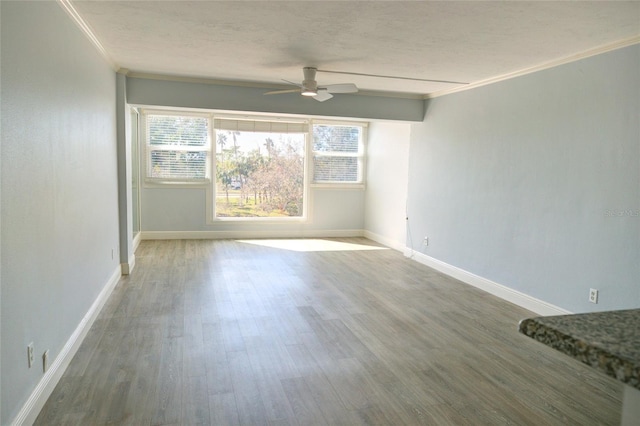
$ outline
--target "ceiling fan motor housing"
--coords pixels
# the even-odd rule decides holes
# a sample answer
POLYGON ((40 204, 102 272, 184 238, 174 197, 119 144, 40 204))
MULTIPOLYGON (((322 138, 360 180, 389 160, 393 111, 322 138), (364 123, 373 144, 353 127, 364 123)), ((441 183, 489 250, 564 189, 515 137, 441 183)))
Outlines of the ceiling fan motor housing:
POLYGON ((302 84, 304 91, 311 92, 317 92, 317 83, 315 79, 316 72, 316 68, 310 67, 304 67, 303 69, 304 79, 302 84))

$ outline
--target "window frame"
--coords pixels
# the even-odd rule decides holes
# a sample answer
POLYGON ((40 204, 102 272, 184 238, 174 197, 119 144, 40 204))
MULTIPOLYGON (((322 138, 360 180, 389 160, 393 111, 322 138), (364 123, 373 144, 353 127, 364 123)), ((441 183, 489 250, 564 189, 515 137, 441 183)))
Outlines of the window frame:
POLYGON ((331 120, 317 119, 311 121, 310 130, 310 143, 309 147, 311 155, 309 155, 310 173, 309 179, 310 187, 315 188, 348 189, 364 189, 366 184, 366 148, 368 133, 368 122, 331 120), (337 126, 344 127, 360 127, 361 130, 357 153, 352 153, 337 151, 315 151, 313 148, 314 143, 313 138, 313 125, 337 126), (338 157, 355 157, 358 161, 358 182, 342 181, 315 181, 315 160, 316 156, 329 157, 333 156, 338 157))
POLYGON ((144 186, 150 188, 172 187, 177 188, 181 187, 190 188, 206 188, 212 183, 212 159, 213 151, 212 147, 213 125, 213 114, 209 113, 203 113, 187 110, 157 109, 143 109, 140 111, 142 142, 144 154, 143 165, 143 177, 144 186), (207 142, 203 147, 193 146, 164 146, 160 148, 152 146, 149 142, 148 125, 147 116, 154 115, 178 117, 195 117, 207 119, 207 142), (206 152, 205 171, 205 178, 188 178, 166 177, 158 178, 149 176, 149 171, 151 167, 151 151, 193 151, 206 152))

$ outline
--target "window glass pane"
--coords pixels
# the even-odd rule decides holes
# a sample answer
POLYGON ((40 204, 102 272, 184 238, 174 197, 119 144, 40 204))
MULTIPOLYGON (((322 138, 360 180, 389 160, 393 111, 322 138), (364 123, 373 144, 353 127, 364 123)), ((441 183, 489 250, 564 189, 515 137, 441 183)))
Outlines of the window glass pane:
POLYGON ((313 127, 314 171, 313 181, 317 183, 333 183, 337 184, 352 183, 360 183, 362 178, 362 163, 361 158, 363 154, 362 149, 363 127, 358 125, 315 124, 313 127))
POLYGON ((313 137, 314 139, 313 150, 317 152, 342 152, 357 153, 359 150, 359 146, 361 127, 357 126, 316 125, 313 125, 313 137))
POLYGON ((198 146, 203 147, 207 145, 208 135, 208 119, 203 117, 175 116, 155 115, 147 115, 149 145, 167 145, 198 146))
POLYGON ((216 217, 299 217, 303 215, 305 134, 246 131, 216 130, 216 217))
POLYGON ((208 179, 209 175, 207 166, 210 154, 209 135, 209 119, 205 117, 184 116, 174 115, 148 114, 144 117, 146 121, 147 155, 147 178, 169 180, 173 179, 181 181, 208 179))
POLYGON ((207 152, 201 151, 184 151, 152 150, 150 153, 150 169, 149 173, 150 177, 157 178, 197 179, 202 179, 206 178, 206 166, 207 152))
POLYGON ((330 156, 314 156, 314 182, 358 182, 358 157, 330 156))

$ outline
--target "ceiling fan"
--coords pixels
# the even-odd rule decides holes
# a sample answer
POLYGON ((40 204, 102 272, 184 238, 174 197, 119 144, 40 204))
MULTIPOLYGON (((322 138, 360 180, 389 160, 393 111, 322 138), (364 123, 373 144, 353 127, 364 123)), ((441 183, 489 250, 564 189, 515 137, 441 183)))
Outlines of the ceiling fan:
POLYGON ((264 93, 266 95, 293 93, 297 92, 304 96, 312 97, 316 100, 322 102, 332 98, 334 93, 356 93, 358 89, 355 84, 351 83, 341 84, 335 84, 323 86, 318 86, 317 82, 315 79, 317 69, 313 67, 304 67, 303 69, 304 79, 302 84, 297 84, 284 79, 287 83, 297 86, 296 89, 281 90, 264 93))

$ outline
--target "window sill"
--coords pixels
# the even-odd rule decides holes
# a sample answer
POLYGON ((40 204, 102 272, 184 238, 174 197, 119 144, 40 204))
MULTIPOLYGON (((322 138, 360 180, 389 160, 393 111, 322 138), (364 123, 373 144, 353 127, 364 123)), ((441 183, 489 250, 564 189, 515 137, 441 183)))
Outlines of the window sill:
POLYGON ((185 181, 171 180, 153 179, 144 179, 144 188, 194 188, 192 189, 200 188, 208 188, 211 182, 210 179, 195 180, 185 181))
POLYGON ((312 183, 309 188, 316 189, 322 189, 343 190, 365 190, 365 183, 312 183))
POLYGON ((308 217, 216 217, 209 221, 208 220, 208 224, 223 223, 253 223, 285 224, 296 223, 308 223, 308 217))

